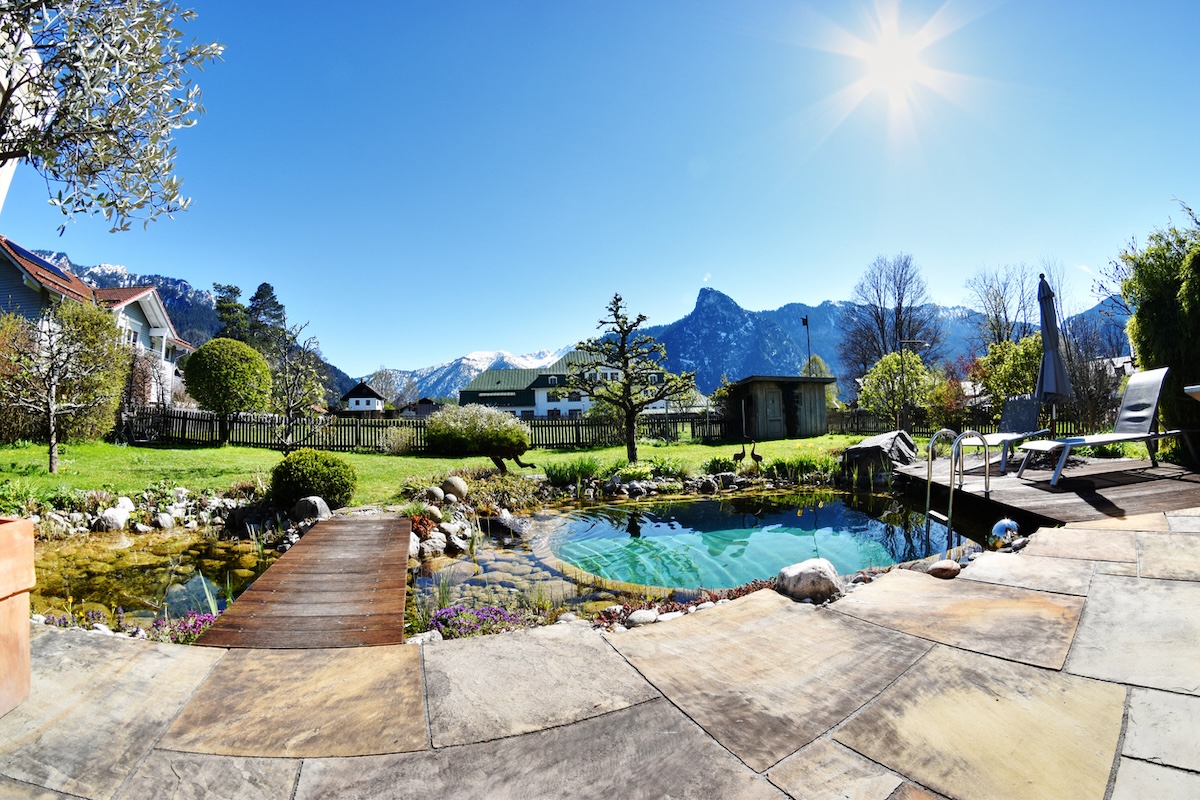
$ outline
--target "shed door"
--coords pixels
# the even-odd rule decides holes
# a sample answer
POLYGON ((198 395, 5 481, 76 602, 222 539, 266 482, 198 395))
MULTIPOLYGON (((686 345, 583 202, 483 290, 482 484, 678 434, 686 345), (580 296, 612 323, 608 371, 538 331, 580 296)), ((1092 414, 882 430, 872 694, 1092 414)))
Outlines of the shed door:
POLYGON ((780 389, 768 389, 766 393, 766 400, 765 405, 766 429, 765 434, 767 439, 783 438, 785 434, 785 429, 783 412, 782 393, 780 389))

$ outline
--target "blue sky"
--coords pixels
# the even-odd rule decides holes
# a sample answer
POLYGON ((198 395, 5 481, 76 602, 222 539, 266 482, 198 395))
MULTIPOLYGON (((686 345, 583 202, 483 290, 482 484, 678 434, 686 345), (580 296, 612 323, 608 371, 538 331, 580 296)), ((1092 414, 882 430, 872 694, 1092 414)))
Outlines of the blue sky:
POLYGON ((0 232, 28 247, 66 250, 79 264, 108 263, 185 278, 198 287, 235 282, 249 295, 263 280, 272 283, 294 322, 308 321, 329 360, 356 376, 380 366, 416 369, 476 350, 556 348, 589 335, 615 291, 656 324, 688 314, 701 287, 715 287, 749 310, 844 299, 875 256, 911 252, 939 303, 965 303, 965 281, 980 268, 1048 260, 1063 265, 1068 304, 1090 306, 1089 279, 1131 240, 1182 216, 1176 198, 1200 208, 1200 96, 1193 32, 1200 29, 1200 3, 1181 2, 818 2, 394 2, 264 4, 214 0, 198 4, 190 34, 226 44, 225 60, 197 75, 208 114, 178 136, 179 170, 194 206, 176 218, 112 235, 100 219, 80 219, 60 237, 39 176, 22 166, 0 216, 0 232))

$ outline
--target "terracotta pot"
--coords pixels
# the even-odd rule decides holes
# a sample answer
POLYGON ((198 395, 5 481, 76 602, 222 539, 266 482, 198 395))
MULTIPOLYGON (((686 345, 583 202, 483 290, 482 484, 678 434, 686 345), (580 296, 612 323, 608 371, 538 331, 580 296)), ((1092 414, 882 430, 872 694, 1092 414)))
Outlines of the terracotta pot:
POLYGON ((27 519, 0 519, 0 717, 28 698, 30 687, 30 615, 29 592, 36 583, 34 564, 34 525, 27 519))

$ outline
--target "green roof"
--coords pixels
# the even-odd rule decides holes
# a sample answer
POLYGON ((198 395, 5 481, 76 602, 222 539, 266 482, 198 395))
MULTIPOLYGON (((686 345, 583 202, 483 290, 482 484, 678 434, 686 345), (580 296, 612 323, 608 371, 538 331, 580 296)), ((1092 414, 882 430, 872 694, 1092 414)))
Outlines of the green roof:
POLYGON ((488 392, 493 391, 517 391, 527 389, 542 372, 538 369, 489 369, 481 373, 462 389, 462 391, 488 392))

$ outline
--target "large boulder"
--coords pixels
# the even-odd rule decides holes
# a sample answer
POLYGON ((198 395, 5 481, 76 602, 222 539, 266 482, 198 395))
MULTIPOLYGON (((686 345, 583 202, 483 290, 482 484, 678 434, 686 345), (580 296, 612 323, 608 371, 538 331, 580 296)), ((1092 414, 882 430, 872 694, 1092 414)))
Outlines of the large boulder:
POLYGON ((821 558, 814 558, 782 568, 777 577, 776 591, 799 601, 807 600, 817 604, 840 598, 843 594, 842 582, 834 566, 828 560, 821 558))
POLYGON ((466 481, 462 478, 458 476, 450 476, 445 479, 440 488, 444 494, 453 494, 459 501, 463 500, 467 497, 468 489, 466 481))
POLYGON ((318 496, 313 495, 302 498, 296 502, 292 509, 291 516, 294 521, 300 521, 315 518, 319 520, 331 519, 332 514, 325 500, 318 496))
POLYGON ((898 430, 867 438, 858 444, 848 447, 844 452, 842 458, 842 472, 844 477, 863 485, 884 480, 896 467, 914 463, 917 459, 917 448, 914 441, 906 431, 898 430))
POLYGON ((130 516, 130 511, 119 505, 114 507, 106 509, 101 513, 96 521, 96 530, 101 531, 117 531, 124 530, 128 523, 130 516))

